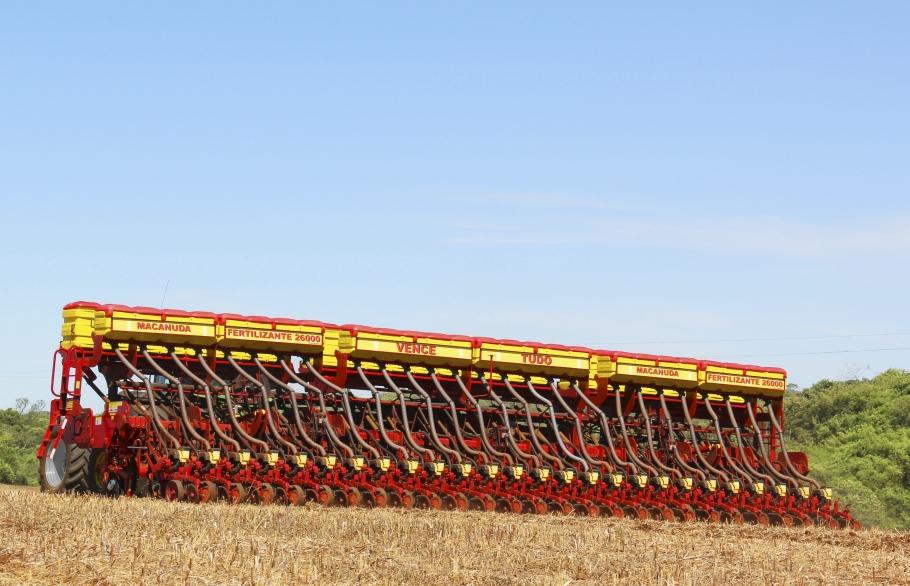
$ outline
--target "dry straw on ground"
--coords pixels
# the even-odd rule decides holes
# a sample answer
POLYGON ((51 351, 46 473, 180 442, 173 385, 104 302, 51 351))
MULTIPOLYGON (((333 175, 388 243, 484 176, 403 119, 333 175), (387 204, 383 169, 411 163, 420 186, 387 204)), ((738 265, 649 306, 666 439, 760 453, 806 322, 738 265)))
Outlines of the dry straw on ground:
POLYGON ((640 584, 727 584, 910 583, 910 535, 865 530, 860 532, 689 524, 501 514, 267 506, 196 505, 149 500, 45 495, 31 490, 0 490, 0 582, 14 584, 309 584, 605 584, 634 582, 640 584))

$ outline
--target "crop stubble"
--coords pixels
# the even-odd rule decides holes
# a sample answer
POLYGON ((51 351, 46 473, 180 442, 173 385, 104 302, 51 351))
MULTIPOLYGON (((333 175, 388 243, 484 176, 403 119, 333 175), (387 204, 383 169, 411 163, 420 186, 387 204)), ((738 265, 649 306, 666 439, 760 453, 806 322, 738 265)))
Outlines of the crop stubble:
POLYGON ((147 584, 450 584, 603 584, 618 583, 705 584, 725 583, 800 584, 910 583, 910 533, 710 525, 545 516, 382 509, 345 509, 339 508, 169 503, 158 500, 49 495, 27 490, 0 490, 0 583, 147 584))

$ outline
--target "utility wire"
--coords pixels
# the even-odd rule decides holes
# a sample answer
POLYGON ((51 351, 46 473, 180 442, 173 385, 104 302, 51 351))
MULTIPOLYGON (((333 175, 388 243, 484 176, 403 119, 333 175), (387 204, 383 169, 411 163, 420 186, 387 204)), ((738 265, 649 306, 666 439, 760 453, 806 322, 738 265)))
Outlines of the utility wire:
POLYGON ((857 338, 864 337, 889 337, 910 336, 910 332, 896 332, 892 333, 862 334, 825 335, 809 336, 777 337, 749 338, 727 339, 699 340, 678 340, 619 342, 613 342, 611 345, 655 344, 726 343, 768 341, 783 341, 808 340, 857 338))
POLYGON ((750 357, 769 357, 792 356, 822 355, 833 354, 858 353, 880 352, 903 351, 910 350, 910 346, 906 347, 881 348, 869 349, 854 349, 842 350, 822 351, 800 352, 777 353, 761 354, 749 354, 729 355, 727 356, 737 358, 750 357))

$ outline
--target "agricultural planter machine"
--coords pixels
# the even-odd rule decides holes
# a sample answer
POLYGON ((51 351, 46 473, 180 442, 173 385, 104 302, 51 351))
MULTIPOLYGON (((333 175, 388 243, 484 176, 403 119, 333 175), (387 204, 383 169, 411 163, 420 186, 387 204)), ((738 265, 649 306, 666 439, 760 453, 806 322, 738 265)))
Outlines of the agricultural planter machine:
POLYGON ((787 374, 781 369, 534 343, 293 320, 76 302, 64 307, 63 341, 54 356, 50 422, 38 452, 42 490, 161 497, 169 500, 238 502, 447 509, 786 525, 857 526, 848 511, 832 500, 831 490, 809 477, 805 454, 786 450, 782 406, 787 374), (98 414, 81 401, 87 387, 103 400, 103 408, 98 414))

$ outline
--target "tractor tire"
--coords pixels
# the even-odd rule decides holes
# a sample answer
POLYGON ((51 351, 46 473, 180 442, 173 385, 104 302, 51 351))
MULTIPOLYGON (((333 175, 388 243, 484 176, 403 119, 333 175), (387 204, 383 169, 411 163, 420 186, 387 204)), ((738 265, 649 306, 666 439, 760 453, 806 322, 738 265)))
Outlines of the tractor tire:
MULTIPOLYGON (((79 493, 91 491, 88 483, 90 449, 81 448, 73 444, 69 444, 61 441, 55 450, 48 449, 47 453, 39 461, 39 484, 42 492, 55 493, 75 492, 79 493)), ((52 432, 51 437, 56 437, 59 429, 55 428, 52 432)))
POLYGON ((98 494, 113 496, 118 494, 116 480, 112 481, 107 471, 109 460, 109 455, 107 451, 102 449, 88 449, 87 456, 85 482, 88 491, 98 494))

